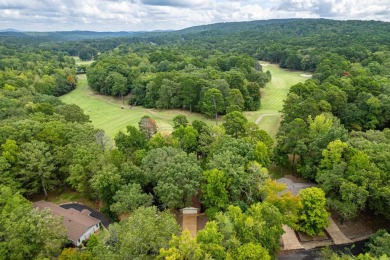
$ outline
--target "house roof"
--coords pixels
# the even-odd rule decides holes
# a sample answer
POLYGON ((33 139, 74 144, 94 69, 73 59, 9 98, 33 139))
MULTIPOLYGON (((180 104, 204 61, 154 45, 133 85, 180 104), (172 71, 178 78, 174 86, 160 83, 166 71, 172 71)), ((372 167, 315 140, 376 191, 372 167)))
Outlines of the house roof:
POLYGON ((67 237, 71 240, 75 242, 91 227, 95 225, 100 223, 101 221, 88 215, 91 213, 87 210, 79 211, 73 208, 67 209, 62 208, 52 203, 45 201, 39 201, 34 203, 34 206, 42 210, 46 208, 51 209, 52 213, 58 216, 63 216, 63 224, 67 231, 67 237))

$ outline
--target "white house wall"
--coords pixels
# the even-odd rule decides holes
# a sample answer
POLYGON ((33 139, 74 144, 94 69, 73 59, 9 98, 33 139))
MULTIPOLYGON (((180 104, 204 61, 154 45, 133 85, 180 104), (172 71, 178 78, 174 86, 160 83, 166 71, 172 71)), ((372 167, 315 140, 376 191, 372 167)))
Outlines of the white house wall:
POLYGON ((78 246, 85 240, 86 240, 94 233, 99 229, 99 225, 97 225, 99 224, 95 225, 91 227, 80 237, 79 241, 76 242, 76 246, 78 246))

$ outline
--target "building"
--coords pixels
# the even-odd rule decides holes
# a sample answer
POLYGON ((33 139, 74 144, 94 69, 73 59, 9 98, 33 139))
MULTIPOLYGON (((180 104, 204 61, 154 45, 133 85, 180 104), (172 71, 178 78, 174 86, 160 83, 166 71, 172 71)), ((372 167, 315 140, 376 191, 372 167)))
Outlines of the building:
POLYGON ((50 209, 53 214, 59 216, 63 217, 63 224, 67 231, 67 236, 75 246, 79 246, 83 241, 88 239, 92 234, 99 230, 100 220, 97 219, 90 216, 91 212, 85 209, 81 211, 72 208, 68 209, 61 208, 61 207, 49 202, 45 201, 39 201, 34 203, 34 206, 42 210, 46 208, 50 209))

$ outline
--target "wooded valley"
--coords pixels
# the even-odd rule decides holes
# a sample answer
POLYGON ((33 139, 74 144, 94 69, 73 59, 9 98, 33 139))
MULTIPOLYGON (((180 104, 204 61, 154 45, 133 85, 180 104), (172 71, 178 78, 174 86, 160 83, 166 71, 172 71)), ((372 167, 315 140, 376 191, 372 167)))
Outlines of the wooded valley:
MULTIPOLYGON (((48 34, 13 32, 0 32, 0 259, 197 259, 276 259, 284 225, 312 236, 323 234, 331 214, 342 222, 358 218, 363 213, 390 219, 390 42, 390 23, 371 21, 340 21, 320 19, 287 19, 206 25, 170 32, 136 33, 130 35, 57 32, 48 34), (113 96, 122 101, 122 110, 140 106, 157 110, 176 109, 200 113, 213 124, 200 119, 190 120, 184 115, 176 115, 170 123, 174 131, 161 131, 152 115, 143 116, 136 127, 129 122, 125 132, 120 132, 112 139, 91 123, 90 119, 79 106, 62 102, 58 97, 77 89, 78 77, 85 73, 89 85, 96 95, 113 96), (93 235, 82 249, 70 248, 61 219, 45 211, 38 211, 31 204, 40 199, 50 199, 70 192, 87 201, 115 222, 97 235, 93 235), (312 77, 291 87, 283 106, 281 124, 275 139, 244 115, 244 111, 256 111, 262 107, 261 91, 273 77, 258 60, 279 64, 283 68, 311 73, 312 77), (173 214, 182 208, 198 205, 208 218, 207 224, 194 238, 186 231, 182 231, 173 214), (285 191, 286 187, 275 181, 271 167, 317 185, 294 194, 285 191), (74 55, 83 60, 92 60, 90 64, 75 63, 74 55)), ((332 253, 324 254, 324 259, 390 259, 390 234, 380 230, 369 242, 365 255, 355 256, 332 253)))

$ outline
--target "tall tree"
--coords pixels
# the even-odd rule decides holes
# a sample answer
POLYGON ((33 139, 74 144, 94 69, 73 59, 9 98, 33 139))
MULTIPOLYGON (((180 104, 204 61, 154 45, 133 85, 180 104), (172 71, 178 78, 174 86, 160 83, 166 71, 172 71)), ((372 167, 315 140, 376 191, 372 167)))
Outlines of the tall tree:
POLYGON ((236 138, 245 136, 246 134, 246 124, 248 123, 248 119, 243 115, 243 113, 236 111, 235 111, 226 115, 225 119, 225 123, 223 123, 223 125, 227 134, 231 135, 236 138))
POLYGON ((157 133, 157 125, 156 121, 152 118, 148 116, 143 116, 139 122, 138 124, 139 126, 140 131, 145 133, 148 140, 156 133, 157 133))
POLYGON ((228 183, 228 178, 224 172, 216 169, 211 170, 203 172, 203 183, 201 188, 202 194, 202 201, 206 207, 206 213, 209 218, 213 218, 217 212, 226 209, 229 202, 229 197, 227 189, 228 183))
POLYGON ((54 158, 50 151, 48 146, 43 142, 32 140, 31 142, 25 143, 20 146, 20 152, 18 155, 19 177, 25 188, 27 194, 35 194, 39 192, 39 191, 43 191, 46 197, 48 195, 48 191, 54 188, 56 183, 56 179, 54 173, 55 168, 54 163, 54 158))
POLYGON ((116 214, 120 214, 126 212, 130 212, 136 209, 141 206, 151 206, 153 198, 151 194, 147 194, 142 192, 141 185, 137 183, 128 184, 121 187, 115 194, 113 198, 115 202, 110 206, 110 210, 116 214))
POLYGON ((224 99, 222 94, 219 90, 214 88, 209 88, 204 94, 202 98, 202 112, 208 116, 210 117, 215 116, 216 124, 218 124, 218 113, 224 113, 225 109, 224 99))
POLYGON ((329 223, 329 214, 325 209, 326 204, 325 193, 319 188, 313 187, 304 189, 299 192, 299 196, 301 197, 302 209, 299 219, 298 224, 300 230, 310 235, 317 235, 323 233, 324 228, 328 227, 329 223))
POLYGON ((163 204, 170 208, 179 208, 189 206, 192 198, 197 192, 200 185, 201 177, 201 169, 194 155, 187 155, 184 151, 171 158, 155 173, 157 177, 157 184, 154 189, 155 192, 163 204))
POLYGON ((110 94, 114 96, 120 96, 122 100, 122 104, 124 104, 124 100, 123 97, 127 92, 127 81, 126 77, 121 74, 117 72, 110 72, 105 80, 105 84, 111 86, 111 92, 110 94))
POLYGON ((227 110, 229 110, 228 113, 230 112, 237 111, 243 111, 245 103, 244 99, 241 93, 238 89, 230 89, 229 92, 227 100, 227 110))
POLYGON ((11 188, 0 185, 0 251, 2 259, 34 259, 53 258, 59 254, 63 245, 66 241, 66 232, 63 226, 61 218, 51 214, 50 210, 46 210, 40 211, 33 208, 32 204, 19 194, 14 192, 11 188))
POLYGON ((130 218, 118 223, 110 225, 109 230, 98 236, 99 240, 98 245, 93 248, 93 254, 98 259, 128 259, 141 258, 145 259, 150 258, 155 258, 159 253, 161 248, 169 248, 169 242, 173 234, 178 235, 179 227, 174 217, 169 212, 159 212, 156 207, 147 207, 149 208, 140 207, 132 214, 130 218))

